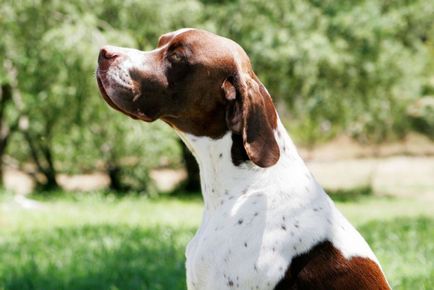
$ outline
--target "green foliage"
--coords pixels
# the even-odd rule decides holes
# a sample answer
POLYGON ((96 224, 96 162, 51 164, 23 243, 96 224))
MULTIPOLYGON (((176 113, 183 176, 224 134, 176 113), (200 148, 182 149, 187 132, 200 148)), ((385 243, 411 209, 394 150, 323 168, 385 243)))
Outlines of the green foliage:
POLYGON ((349 134, 364 142, 400 138, 414 129, 434 138, 433 103, 434 50, 432 17, 434 6, 430 1, 375 1, 259 0, 213 1, 186 0, 182 1, 120 0, 65 1, 57 0, 5 0, 0 5, 0 84, 17 84, 13 89, 22 97, 22 107, 11 105, 6 107, 5 123, 23 114, 29 121, 21 135, 15 135, 7 152, 24 167, 32 159, 39 159, 42 169, 53 163, 51 170, 72 173, 99 170, 118 172, 121 180, 129 187, 141 190, 148 188, 146 171, 155 166, 180 164, 180 152, 173 133, 161 124, 152 126, 141 124, 112 111, 99 96, 95 83, 94 72, 99 47, 107 43, 143 49, 153 49, 161 33, 184 27, 204 28, 232 38, 241 44, 250 55, 256 71, 277 102, 285 123, 289 124, 297 140, 309 146, 339 134, 349 134), (9 64, 17 73, 12 75, 5 64, 9 64))
MULTIPOLYGON (((63 1, 43 1, 51 3, 38 3, 34 1, 21 1, 20 3, 4 4, 2 10, 8 12, 4 28, 12 38, 5 42, 5 58, 13 62, 18 72, 19 89, 24 98, 24 111, 31 120, 28 131, 32 139, 52 151, 57 168, 66 173, 73 173, 107 169, 113 167, 118 171, 123 185, 138 190, 149 190, 147 170, 151 167, 166 164, 175 165, 179 163, 179 150, 174 134, 161 124, 145 127, 141 124, 114 113, 99 96, 96 88, 94 76, 98 48, 107 43, 133 47, 138 46, 138 39, 131 36, 128 32, 128 27, 134 25, 126 15, 128 10, 122 8, 123 3, 116 1, 112 3, 94 3, 82 2, 67 3, 63 1), (103 17, 108 11, 97 11, 93 14, 89 13, 92 5, 106 9, 121 10, 124 14, 112 15, 112 19, 100 20, 99 16, 103 17), (121 30, 113 28, 105 20, 113 20, 114 24, 118 23, 121 30), (30 26, 38 29, 28 30, 30 26), (56 17, 45 17, 52 14, 56 17)), ((10 148, 10 154, 25 164, 29 159, 28 146, 23 137, 18 135, 14 140, 17 145, 10 148)), ((151 2, 137 1, 134 5, 149 5, 144 7, 137 7, 137 11, 142 11, 149 14, 151 2)), ((152 20, 141 14, 140 18, 152 20)))
MULTIPOLYGON (((45 198, 41 200, 42 208, 32 210, 19 208, 5 198, 0 205, 0 219, 2 223, 0 230, 0 289, 151 289, 185 289, 184 253, 186 244, 192 237, 201 217, 202 207, 200 199, 153 199, 132 196, 124 198, 91 194, 75 194, 67 196, 61 195, 56 198, 45 198)), ((429 202, 422 199, 381 199, 374 197, 338 204, 367 240, 377 255, 394 289, 431 289, 434 282, 433 262, 434 244, 432 240, 434 233, 434 218, 429 202), (400 207, 404 207, 411 212, 404 212, 400 207)))
POLYGON ((302 0, 284 1, 238 0, 226 5, 214 5, 215 10, 209 10, 208 18, 210 23, 216 22, 214 30, 235 39, 244 46, 252 58, 255 69, 274 97, 287 105, 291 115, 291 126, 295 128, 297 136, 309 144, 342 132, 350 134, 361 140, 382 141, 386 138, 403 136, 412 128, 405 109, 423 96, 423 87, 434 73, 434 66, 426 61, 434 57, 428 48, 432 47, 433 35, 432 16, 434 12, 434 5, 425 1, 326 1, 302 0))
POLYGON ((432 96, 428 97, 421 98, 416 102, 407 108, 407 113, 410 117, 413 125, 417 130, 427 135, 434 140, 434 97, 432 96))

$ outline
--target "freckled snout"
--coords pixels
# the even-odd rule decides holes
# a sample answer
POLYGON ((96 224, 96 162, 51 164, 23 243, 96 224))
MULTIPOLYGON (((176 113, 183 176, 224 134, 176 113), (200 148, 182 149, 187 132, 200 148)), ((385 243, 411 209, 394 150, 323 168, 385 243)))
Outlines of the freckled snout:
POLYGON ((159 115, 159 107, 153 96, 159 96, 161 93, 161 86, 159 80, 156 76, 159 71, 158 58, 151 53, 129 48, 118 47, 109 45, 101 48, 98 57, 98 65, 96 73, 97 81, 101 94, 109 105, 115 109, 120 111, 133 118, 148 121, 154 121, 159 115), (146 97, 143 96, 146 92, 146 97))

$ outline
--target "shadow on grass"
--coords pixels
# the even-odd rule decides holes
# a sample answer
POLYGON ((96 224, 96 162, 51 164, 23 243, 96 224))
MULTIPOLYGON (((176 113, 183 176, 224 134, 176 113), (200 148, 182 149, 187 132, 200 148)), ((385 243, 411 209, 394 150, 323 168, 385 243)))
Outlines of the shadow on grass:
POLYGON ((97 225, 69 228, 62 228, 49 231, 39 231, 27 232, 20 235, 0 238, 0 289, 106 289, 185 289, 184 248, 194 233, 194 229, 183 229, 159 228, 145 229, 123 225, 97 225))
POLYGON ((348 202, 357 201, 362 199, 373 195, 373 191, 372 187, 367 185, 368 186, 364 186, 348 189, 330 190, 326 190, 326 191, 331 198, 335 201, 340 202, 348 202))

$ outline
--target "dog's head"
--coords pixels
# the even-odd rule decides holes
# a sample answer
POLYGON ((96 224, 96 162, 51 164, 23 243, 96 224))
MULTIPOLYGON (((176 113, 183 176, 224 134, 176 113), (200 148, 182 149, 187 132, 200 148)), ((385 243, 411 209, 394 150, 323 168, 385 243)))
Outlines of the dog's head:
POLYGON ((97 80, 101 93, 108 104, 114 108, 133 118, 150 122, 159 118, 181 131, 198 136, 205 136, 217 139, 229 131, 241 137, 243 146, 249 159, 259 166, 267 167, 276 163, 279 157, 279 150, 273 131, 277 125, 277 115, 270 96, 265 88, 253 72, 248 56, 239 45, 228 39, 203 30, 193 29, 183 29, 161 35, 156 49, 146 52, 133 49, 108 46, 101 48, 98 60, 97 80))

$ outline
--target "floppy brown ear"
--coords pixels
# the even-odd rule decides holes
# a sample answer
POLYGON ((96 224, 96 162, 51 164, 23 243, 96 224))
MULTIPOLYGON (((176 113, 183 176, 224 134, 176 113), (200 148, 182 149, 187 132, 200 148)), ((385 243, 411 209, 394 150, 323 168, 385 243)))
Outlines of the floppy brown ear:
POLYGON ((280 156, 280 151, 273 132, 277 125, 277 115, 270 96, 263 85, 255 76, 251 77, 249 75, 235 79, 228 79, 223 83, 222 88, 229 103, 226 113, 226 123, 233 133, 242 135, 243 145, 249 159, 254 163, 260 167, 268 167, 274 165, 278 160, 280 156))

